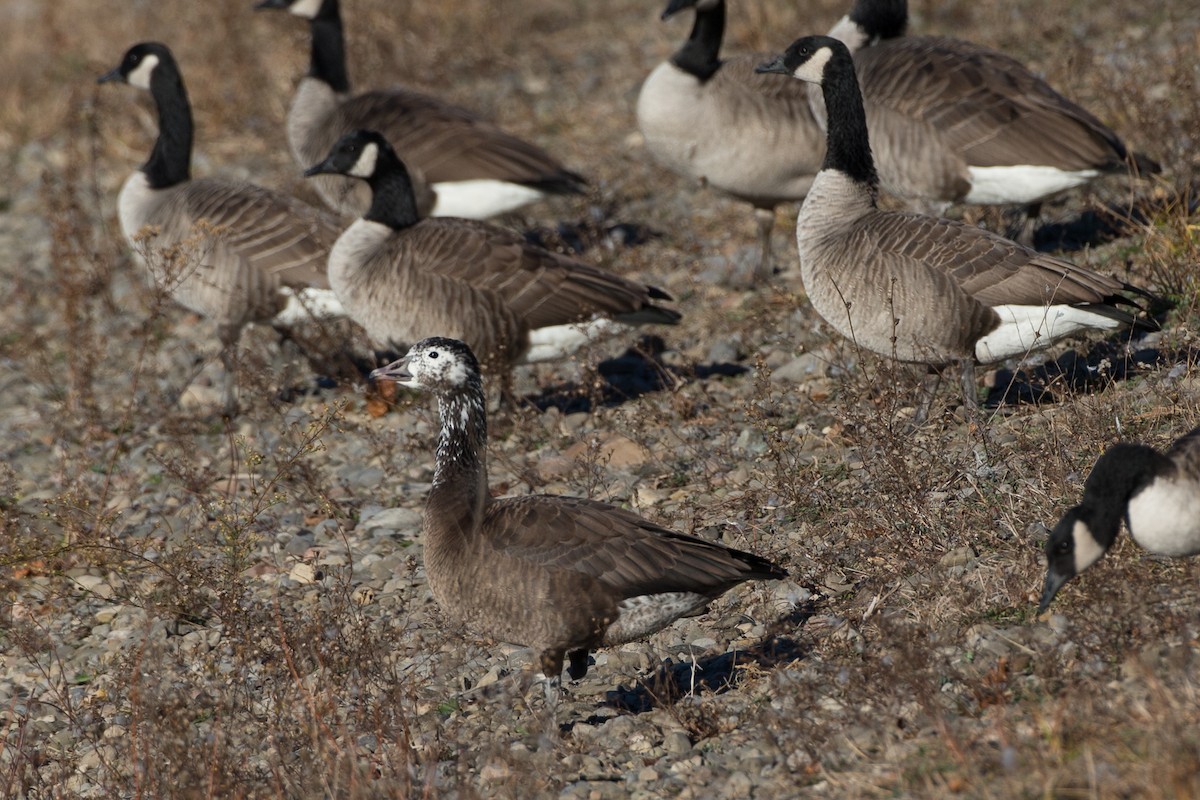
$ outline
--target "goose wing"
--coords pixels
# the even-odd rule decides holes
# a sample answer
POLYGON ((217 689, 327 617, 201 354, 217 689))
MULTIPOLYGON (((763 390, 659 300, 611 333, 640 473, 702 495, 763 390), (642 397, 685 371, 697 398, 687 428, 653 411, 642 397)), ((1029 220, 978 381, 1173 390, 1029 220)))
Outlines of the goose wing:
POLYGON ((1067 304, 1110 305, 1136 305, 1121 294, 1126 291, 1137 291, 1125 283, 1034 250, 980 228, 954 221, 907 213, 873 214, 866 220, 864 234, 883 252, 950 275, 962 290, 986 306, 1067 304))
POLYGON ((1193 482, 1200 485, 1200 426, 1178 438, 1166 452, 1166 456, 1174 462, 1182 474, 1190 477, 1193 482))
POLYGON ((532 562, 542 567, 580 572, 604 582, 624 597, 680 591, 707 594, 718 593, 739 582, 751 579, 774 579, 786 577, 786 571, 761 557, 661 527, 635 514, 604 503, 578 498, 542 496, 528 496, 494 501, 485 512, 483 530, 492 547, 510 557, 532 562))
POLYGON ((430 183, 483 179, 507 181, 560 192, 580 192, 586 184, 585 178, 567 169, 539 147, 512 135, 466 110, 421 93, 400 88, 363 93, 345 100, 336 111, 340 122, 335 126, 341 133, 359 129, 374 129, 386 136, 405 163, 415 165, 430 183))
POLYGON ((201 178, 185 185, 161 217, 177 219, 184 236, 193 235, 205 226, 227 252, 236 255, 261 274, 287 286, 328 288, 327 263, 330 249, 340 233, 340 226, 335 218, 293 198, 252 184, 242 184, 201 178))
POLYGON ((1001 53, 966 42, 940 37, 899 37, 859 50, 854 60, 868 113, 873 106, 922 122, 937 130, 946 145, 962 155, 970 165, 983 167, 1027 164, 1055 166, 1066 170, 1113 169, 1123 166, 1127 150, 1118 137, 1092 114, 1065 98, 1017 61, 1001 53))
POLYGON ((653 299, 670 299, 663 291, 531 245, 518 236, 484 222, 449 218, 430 218, 421 221, 393 239, 397 258, 407 260, 420 270, 462 283, 494 296, 531 329, 574 322, 599 314, 621 317, 656 311, 663 322, 677 321, 678 313, 652 305, 653 299))

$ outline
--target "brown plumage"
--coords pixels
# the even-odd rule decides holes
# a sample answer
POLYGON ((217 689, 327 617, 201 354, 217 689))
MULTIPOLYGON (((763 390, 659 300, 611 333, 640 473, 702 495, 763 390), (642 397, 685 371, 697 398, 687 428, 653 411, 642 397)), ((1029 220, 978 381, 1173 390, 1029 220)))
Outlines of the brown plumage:
MULTIPOLYGON (((946 37, 902 35, 908 19, 905 0, 860 0, 830 34, 846 43, 853 54, 882 187, 894 194, 939 205, 955 202, 994 204, 1034 202, 1107 173, 1158 172, 1160 167, 1148 157, 1130 154, 1118 136, 1090 112, 1069 100, 1012 57, 978 44, 946 37), (994 168, 1035 167, 1025 171, 996 172, 994 168)), ((826 114, 820 90, 812 87, 813 112, 823 125, 826 114)))
POLYGON ((378 343, 398 348, 435 333, 465 340, 490 370, 503 371, 522 360, 537 361, 562 357, 613 322, 674 324, 680 315, 652 301, 671 299, 665 292, 530 244, 516 235, 485 222, 450 218, 418 219, 408 173, 385 138, 375 132, 361 131, 343 136, 326 159, 308 171, 308 175, 332 172, 366 179, 374 194, 371 209, 343 233, 331 252, 329 273, 333 289, 349 313, 378 343), (562 329, 580 322, 588 328, 562 329))
POLYGON ((190 161, 193 127, 191 112, 181 73, 168 47, 152 42, 132 46, 119 66, 100 78, 101 82, 120 80, 151 91, 159 116, 159 135, 148 162, 126 180, 118 198, 118 212, 123 233, 155 279, 180 304, 218 323, 226 368, 225 411, 231 414, 235 407, 232 352, 246 323, 275 321, 299 290, 329 290, 326 267, 330 250, 341 229, 336 219, 289 196, 251 184, 211 179, 190 180, 190 161))
MULTIPOLYGON (((581 193, 587 181, 565 167, 538 146, 518 138, 462 108, 422 93, 401 87, 350 94, 338 0, 263 0, 257 8, 286 10, 310 20, 312 39, 311 68, 297 89, 288 116, 288 137, 295 159, 305 168, 323 158, 342 135, 358 129, 375 129, 388 138, 410 169, 421 215, 481 218, 512 210, 548 194, 581 193)), ((363 185, 336 175, 323 175, 315 183, 328 205, 346 215, 359 216, 367 211, 372 195, 363 185)))
POLYGON ((535 496, 495 499, 489 494, 485 454, 487 433, 482 384, 476 359, 463 342, 437 337, 418 342, 404 358, 372 374, 408 387, 427 390, 437 395, 442 426, 437 449, 435 472, 423 523, 425 567, 433 597, 448 615, 495 638, 532 647, 552 688, 557 686, 565 656, 570 657, 570 676, 580 678, 586 673, 588 650, 643 638, 682 616, 700 613, 708 602, 744 580, 786 578, 785 570, 755 555, 661 527, 633 513, 599 502, 572 497, 535 496))
POLYGON ((675 173, 697 180, 754 206, 759 225, 760 253, 755 278, 761 281, 771 274, 770 238, 777 204, 804 198, 819 167, 824 153, 824 135, 813 117, 804 85, 773 80, 755 73, 753 67, 763 58, 752 54, 723 59, 719 55, 725 19, 725 0, 702 4, 692 0, 672 0, 663 15, 664 19, 689 6, 696 6, 696 20, 688 41, 671 59, 659 65, 644 81, 637 103, 638 126, 654 159, 675 173))
POLYGON ((1138 307, 1126 294, 1149 296, 1145 291, 1034 250, 974 226, 917 214, 883 211, 875 205, 878 186, 864 109, 849 51, 843 43, 831 37, 817 36, 796 40, 785 53, 759 70, 789 75, 820 85, 829 114, 826 161, 801 209, 797 224, 797 241, 805 290, 814 308, 839 332, 866 348, 898 360, 933 364, 991 362, 1041 349, 1070 334, 1089 329, 1115 329, 1135 322, 1134 315, 1120 306, 1138 307))

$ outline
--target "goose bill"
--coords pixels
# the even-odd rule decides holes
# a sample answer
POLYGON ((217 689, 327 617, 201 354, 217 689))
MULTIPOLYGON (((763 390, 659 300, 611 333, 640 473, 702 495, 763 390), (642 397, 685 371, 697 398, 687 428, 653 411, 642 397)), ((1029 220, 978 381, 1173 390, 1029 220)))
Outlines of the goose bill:
POLYGON ((371 380, 389 380, 400 384, 405 385, 412 380, 412 376, 408 370, 409 362, 409 357, 405 356, 383 367, 373 370, 370 375, 371 380))

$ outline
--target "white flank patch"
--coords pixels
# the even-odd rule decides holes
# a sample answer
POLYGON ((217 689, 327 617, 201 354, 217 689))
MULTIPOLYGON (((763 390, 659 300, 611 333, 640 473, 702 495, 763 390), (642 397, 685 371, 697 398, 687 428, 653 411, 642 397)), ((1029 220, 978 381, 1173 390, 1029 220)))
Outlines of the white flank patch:
POLYGON ((362 152, 347 174, 351 176, 366 179, 371 177, 374 173, 379 151, 379 146, 373 142, 368 142, 364 147, 362 152))
POLYGON ((159 56, 151 54, 144 57, 137 67, 127 75, 127 82, 131 85, 138 88, 149 90, 150 86, 151 76, 154 70, 159 64, 159 56))
POLYGON ((123 184, 118 197, 118 216, 122 231, 135 252, 140 255, 141 247, 133 240, 145 225, 148 214, 157 208, 161 194, 168 190, 155 190, 150 187, 145 173, 139 170, 131 174, 123 184))
POLYGON ((1117 320, 1079 308, 1067 305, 1037 306, 1004 305, 992 307, 1001 318, 1001 326, 977 341, 975 350, 976 358, 980 363, 989 363, 1023 355, 1046 347, 1058 340, 1085 330, 1109 330, 1121 327, 1121 323, 1117 320))
POLYGON ((475 180, 434 183, 432 189, 436 192, 436 201, 430 216, 483 219, 520 208, 543 197, 543 192, 523 185, 503 181, 479 179, 475 180))
POLYGON ((299 0, 289 6, 288 11, 293 14, 299 16, 309 19, 314 19, 317 15, 324 0, 299 0))
POLYGON ((530 331, 530 346, 523 359, 523 363, 533 363, 560 360, 576 352, 584 345, 601 337, 629 327, 608 318, 597 318, 590 321, 565 325, 549 326, 530 331))
POLYGON ((302 324, 313 319, 327 319, 345 317, 347 312, 332 290, 307 287, 299 289, 283 286, 280 291, 287 296, 287 305, 273 319, 284 325, 302 324))
POLYGON ((971 190, 962 202, 976 204, 1019 204, 1035 202, 1062 191, 1084 184, 1100 174, 1098 170, 1065 171, 1051 166, 1031 165, 1018 165, 1001 167, 969 167, 971 190))
POLYGON ((1159 478, 1131 498, 1127 512, 1132 536, 1139 545, 1154 553, 1174 557, 1200 554, 1200 484, 1194 481, 1159 478))
POLYGON ((825 67, 832 57, 834 51, 829 47, 821 47, 808 60, 798 66, 793 73, 794 77, 812 83, 821 84, 823 79, 825 67))
POLYGON ((1076 574, 1080 574, 1101 558, 1107 552, 1096 540, 1087 525, 1080 521, 1076 521, 1072 530, 1072 535, 1074 547, 1074 564, 1076 574))

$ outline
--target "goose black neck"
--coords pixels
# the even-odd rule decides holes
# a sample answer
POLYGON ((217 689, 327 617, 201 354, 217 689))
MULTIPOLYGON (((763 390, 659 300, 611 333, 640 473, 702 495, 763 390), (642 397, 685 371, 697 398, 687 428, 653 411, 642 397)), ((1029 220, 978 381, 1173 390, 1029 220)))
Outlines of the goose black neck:
POLYGON ((388 148, 381 148, 378 154, 374 172, 368 181, 372 191, 372 202, 364 218, 370 221, 381 223, 398 230, 412 226, 420 220, 411 178, 403 162, 388 148))
POLYGON ((151 187, 159 190, 190 180, 190 161, 193 133, 193 120, 187 93, 180 71, 172 60, 160 57, 160 62, 151 73, 150 90, 157 108, 159 125, 159 134, 148 160, 142 168, 151 187))
POLYGON ((1097 461, 1085 483, 1082 504, 1090 514, 1090 526, 1098 543, 1105 547, 1110 547, 1117 535, 1121 519, 1125 516, 1129 499, 1160 475, 1168 474, 1174 467, 1170 459, 1148 446, 1136 444, 1121 443, 1113 446, 1097 461))
POLYGON ((672 57, 672 61, 676 66, 694 76, 702 82, 707 81, 721 66, 719 53, 722 41, 726 15, 725 4, 723 0, 710 9, 696 9, 694 24, 689 38, 676 54, 672 57))
POLYGON ((326 1, 318 15, 311 20, 311 55, 309 76, 325 82, 337 93, 344 94, 351 91, 347 73, 343 28, 337 3, 326 1))
POLYGON ((837 48, 826 65, 821 85, 827 113, 827 149, 822 168, 841 171, 860 183, 876 188, 878 179, 870 146, 865 111, 851 56, 845 48, 837 48))
POLYGON ((487 426, 484 394, 479 376, 474 375, 467 386, 439 396, 439 411, 441 426, 435 461, 434 488, 443 487, 450 484, 487 487, 486 456, 487 426))

